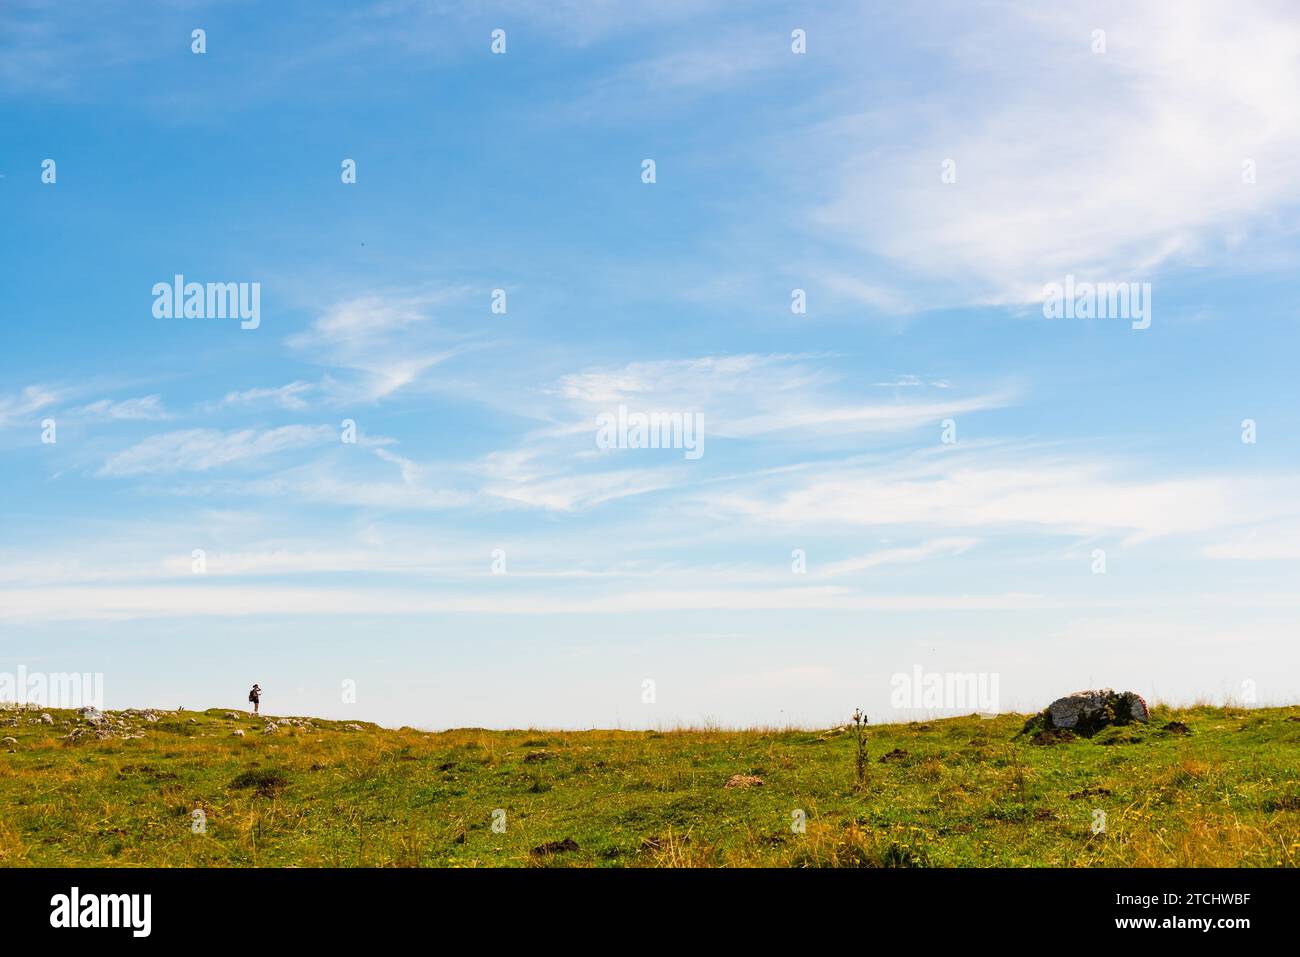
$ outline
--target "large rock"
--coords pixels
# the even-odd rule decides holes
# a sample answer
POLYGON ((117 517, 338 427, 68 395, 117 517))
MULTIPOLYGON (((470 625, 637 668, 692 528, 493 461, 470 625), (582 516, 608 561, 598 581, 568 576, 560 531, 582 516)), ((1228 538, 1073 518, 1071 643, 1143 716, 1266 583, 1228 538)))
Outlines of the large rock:
POLYGON ((1063 729, 1089 736, 1108 726, 1150 721, 1150 713, 1144 699, 1134 691, 1119 692, 1107 689, 1080 691, 1057 699, 1026 723, 1024 732, 1063 729))

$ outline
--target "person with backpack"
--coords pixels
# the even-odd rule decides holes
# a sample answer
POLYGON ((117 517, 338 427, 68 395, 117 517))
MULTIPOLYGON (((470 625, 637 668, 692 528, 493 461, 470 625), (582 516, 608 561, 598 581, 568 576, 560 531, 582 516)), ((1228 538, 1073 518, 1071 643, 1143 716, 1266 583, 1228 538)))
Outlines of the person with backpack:
POLYGON ((261 689, 259 685, 255 683, 248 695, 248 701, 254 705, 254 715, 258 714, 261 694, 261 689))

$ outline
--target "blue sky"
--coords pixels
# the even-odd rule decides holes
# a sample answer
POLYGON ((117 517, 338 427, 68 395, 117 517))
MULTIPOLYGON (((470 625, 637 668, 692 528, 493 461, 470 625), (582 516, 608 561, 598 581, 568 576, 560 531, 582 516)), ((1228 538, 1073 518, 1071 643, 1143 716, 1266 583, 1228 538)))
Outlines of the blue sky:
POLYGON ((1297 232, 1300 210, 1300 15, 1286 5, 1034 4, 502 3, 90 3, 7 2, 0 9, 0 451, 5 479, 0 547, 0 670, 103 672, 109 706, 236 706, 256 679, 272 713, 311 713, 425 727, 832 723, 861 705, 878 721, 916 717, 891 706, 891 675, 912 671, 998 674, 1001 709, 1035 710, 1065 692, 1105 684, 1172 701, 1300 698, 1296 573, 1300 552, 1297 232), (260 283, 261 322, 154 317, 152 287, 180 273, 194 281, 260 283), (702 416, 706 450, 597 448, 596 419, 620 407, 702 416), (1066 279, 1151 285, 1151 320, 1044 318, 1043 288, 1066 279), (506 53, 491 53, 492 30, 506 31, 506 53))

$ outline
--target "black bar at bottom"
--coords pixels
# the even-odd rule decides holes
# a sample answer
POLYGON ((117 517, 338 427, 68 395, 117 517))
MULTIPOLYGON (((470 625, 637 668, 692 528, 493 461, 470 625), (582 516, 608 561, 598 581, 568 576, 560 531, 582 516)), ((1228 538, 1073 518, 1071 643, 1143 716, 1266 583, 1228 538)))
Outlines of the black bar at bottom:
POLYGON ((672 927, 685 921, 737 943, 775 920, 802 924, 817 937, 869 933, 870 926, 923 930, 925 942, 1012 938, 1030 932, 1184 937, 1195 934, 1229 943, 1253 932, 1294 930, 1295 871, 1285 870, 693 870, 283 870, 227 869, 184 870, 0 869, 6 943, 32 938, 171 942, 265 946, 384 939, 437 927, 476 934, 489 929, 494 943, 514 938, 535 943, 605 934, 676 933, 672 927))

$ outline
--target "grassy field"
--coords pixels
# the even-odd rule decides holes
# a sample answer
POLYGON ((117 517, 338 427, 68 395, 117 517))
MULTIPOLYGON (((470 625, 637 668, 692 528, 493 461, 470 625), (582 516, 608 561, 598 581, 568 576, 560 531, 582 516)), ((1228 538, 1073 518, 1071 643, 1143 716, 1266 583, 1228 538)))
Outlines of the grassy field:
POLYGON ((1097 737, 1040 747, 1017 735, 1024 716, 972 717, 868 728, 868 780, 856 783, 854 732, 681 730, 669 732, 421 731, 306 719, 264 735, 266 720, 228 711, 113 713, 114 737, 63 737, 84 724, 71 712, 50 711, 54 724, 42 724, 37 712, 0 712, 0 735, 16 739, 0 749, 0 864, 8 866, 1100 866, 1294 866, 1300 859, 1300 707, 1250 710, 1201 707, 1177 711, 1156 707, 1151 725, 1109 729, 1097 737), (494 810, 504 809, 504 833, 493 829, 494 810), (1163 730, 1169 721, 1183 722, 1188 733, 1163 730), (1098 811, 1105 813, 1105 831, 1093 833, 1098 811), (203 812, 204 833, 195 833, 197 809, 203 812))

